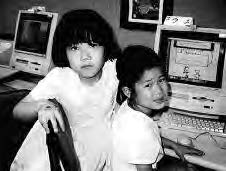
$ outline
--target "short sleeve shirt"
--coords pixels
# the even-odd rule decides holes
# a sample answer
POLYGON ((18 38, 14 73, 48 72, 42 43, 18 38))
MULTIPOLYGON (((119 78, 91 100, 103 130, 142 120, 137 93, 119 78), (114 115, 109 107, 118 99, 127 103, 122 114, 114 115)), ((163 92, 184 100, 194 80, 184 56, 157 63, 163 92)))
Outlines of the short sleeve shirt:
POLYGON ((78 74, 74 72, 71 68, 61 68, 57 67, 50 71, 44 79, 40 81, 36 87, 32 90, 30 94, 35 100, 42 99, 56 98, 63 106, 66 111, 68 119, 71 125, 77 127, 85 126, 91 124, 97 120, 103 119, 107 116, 113 105, 115 99, 115 95, 117 91, 118 80, 117 79, 115 69, 115 61, 113 62, 106 62, 104 66, 101 79, 94 85, 90 86, 84 85, 80 80, 78 74))
MULTIPOLYGON (((111 149, 111 131, 109 121, 114 106, 118 83, 115 70, 115 61, 111 62, 106 62, 103 69, 102 75, 99 81, 92 86, 88 86, 81 83, 78 75, 70 68, 61 68, 57 67, 51 70, 44 79, 40 81, 36 87, 30 92, 30 94, 34 100, 55 98, 63 105, 71 127, 75 150, 79 158, 81 167, 83 171, 89 171, 94 170, 98 167, 103 165, 107 168, 106 163, 108 160, 111 149)), ((18 165, 23 166, 24 171, 36 171, 34 163, 38 162, 39 170, 49 170, 49 166, 42 163, 48 163, 48 156, 46 152, 45 140, 45 134, 39 122, 36 122, 36 126, 29 134, 26 143, 21 148, 15 160, 18 165), (31 159, 30 154, 31 148, 36 148, 33 154, 33 159, 31 159), (33 138, 38 137, 40 138, 33 138)))
POLYGON ((149 117, 143 113, 138 111, 134 110, 128 106, 127 102, 124 102, 115 116, 113 122, 112 126, 113 132, 113 163, 112 161, 114 171, 136 171, 136 164, 152 164, 154 168, 156 164, 161 158, 163 153, 162 147, 159 130, 157 124, 149 117))

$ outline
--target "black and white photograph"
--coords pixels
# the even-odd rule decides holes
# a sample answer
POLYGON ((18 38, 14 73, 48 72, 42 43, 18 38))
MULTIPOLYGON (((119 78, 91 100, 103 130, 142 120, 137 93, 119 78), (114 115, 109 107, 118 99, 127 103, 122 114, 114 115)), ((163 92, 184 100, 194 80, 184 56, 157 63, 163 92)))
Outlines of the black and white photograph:
POLYGON ((45 0, 0 0, 0 171, 226 171, 226 18, 226 0, 45 0))

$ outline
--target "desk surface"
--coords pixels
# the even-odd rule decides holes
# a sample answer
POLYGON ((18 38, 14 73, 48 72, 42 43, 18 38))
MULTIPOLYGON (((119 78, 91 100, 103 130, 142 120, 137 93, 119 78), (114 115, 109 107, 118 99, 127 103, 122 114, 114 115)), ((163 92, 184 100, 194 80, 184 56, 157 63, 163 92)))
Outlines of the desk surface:
POLYGON ((21 89, 26 89, 30 90, 35 86, 36 86, 39 81, 43 78, 43 76, 35 75, 29 73, 21 72, 17 72, 7 77, 3 77, 5 78, 0 79, 0 92, 2 92, 10 90, 21 89))
MULTIPOLYGON (((187 155, 185 155, 185 157, 189 162, 208 168, 220 171, 226 171, 226 149, 222 149, 218 147, 217 146, 214 141, 208 134, 205 134, 200 136, 195 140, 193 140, 193 145, 194 143, 195 148, 199 149, 205 152, 205 155, 201 157, 197 156, 187 155)), ((181 134, 185 134, 190 137, 196 137, 198 134, 193 133, 189 132, 183 132, 179 130, 170 129, 166 129, 162 128, 162 135, 172 140, 176 141, 178 136, 181 134)), ((214 137, 217 141, 217 142, 226 147, 226 138, 218 137, 214 136, 214 137)), ((166 154, 171 156, 176 157, 176 155, 172 150, 166 149, 165 152, 166 154)))
POLYGON ((7 86, 3 84, 0 84, 0 93, 3 92, 10 91, 11 90, 15 90, 15 89, 7 86))

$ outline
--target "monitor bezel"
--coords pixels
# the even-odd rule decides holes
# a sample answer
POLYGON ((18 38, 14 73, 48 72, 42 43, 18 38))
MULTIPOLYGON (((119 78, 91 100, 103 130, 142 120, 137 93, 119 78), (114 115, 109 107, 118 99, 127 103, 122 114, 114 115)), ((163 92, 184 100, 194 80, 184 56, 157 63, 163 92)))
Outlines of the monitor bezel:
POLYGON ((16 37, 15 46, 15 50, 22 51, 39 54, 41 56, 45 56, 47 50, 49 38, 51 26, 52 20, 52 16, 45 14, 36 13, 32 13, 22 12, 21 14, 20 12, 19 22, 16 37), (25 47, 21 45, 20 37, 23 33, 22 28, 23 30, 23 23, 28 20, 33 20, 33 22, 46 22, 48 23, 48 27, 46 33, 45 33, 47 38, 46 39, 43 46, 45 47, 42 50, 41 48, 37 49, 32 49, 28 47, 25 47))
POLYGON ((161 39, 162 41, 158 51, 160 56, 164 58, 166 69, 166 76, 168 81, 170 82, 186 84, 191 85, 207 87, 216 88, 221 88, 222 86, 222 80, 224 67, 225 49, 226 39, 219 38, 219 35, 214 33, 200 32, 177 31, 175 30, 163 30, 165 31, 161 33, 161 39), (217 69, 216 77, 216 81, 212 81, 198 82, 192 81, 188 79, 181 80, 179 79, 170 77, 168 72, 169 68, 170 48, 169 46, 170 42, 169 38, 180 39, 184 39, 202 41, 206 41, 216 43, 214 42, 219 42, 220 44, 220 51, 217 69))
POLYGON ((52 46, 54 34, 57 25, 58 17, 58 13, 46 11, 41 11, 23 10, 19 10, 17 18, 13 47, 12 54, 10 61, 10 67, 17 70, 28 73, 32 74, 45 76, 54 66, 51 53, 52 53, 52 46), (20 18, 22 14, 26 14, 32 16, 34 16, 34 14, 41 16, 47 16, 52 17, 50 27, 49 35, 47 39, 47 46, 45 54, 37 53, 32 52, 28 50, 21 50, 17 49, 15 45, 17 40, 17 35, 20 19, 20 18))

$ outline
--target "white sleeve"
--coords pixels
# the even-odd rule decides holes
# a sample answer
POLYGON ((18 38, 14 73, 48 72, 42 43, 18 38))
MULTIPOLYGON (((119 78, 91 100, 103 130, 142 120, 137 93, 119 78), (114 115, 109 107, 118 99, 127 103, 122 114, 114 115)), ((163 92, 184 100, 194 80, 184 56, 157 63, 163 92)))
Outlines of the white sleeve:
POLYGON ((160 137, 159 136, 153 128, 152 123, 150 122, 143 122, 145 121, 134 119, 136 120, 130 120, 125 121, 123 126, 120 129, 120 131, 118 131, 118 135, 116 139, 116 145, 118 153, 122 153, 119 155, 124 158, 122 159, 129 163, 134 164, 152 164, 156 162, 160 153, 162 149, 160 137))
POLYGON ((59 68, 54 68, 41 80, 40 80, 36 87, 34 87, 30 93, 31 97, 36 100, 41 99, 43 99, 56 98, 57 94, 57 91, 55 90, 59 90, 59 84, 60 82, 59 77, 60 79, 59 74, 61 69, 59 68))
POLYGON ((41 170, 50 171, 50 165, 48 151, 46 143, 46 134, 42 126, 39 122, 40 121, 36 121, 36 122, 32 128, 23 142, 14 159, 14 160, 11 165, 10 171, 39 171, 41 170))

